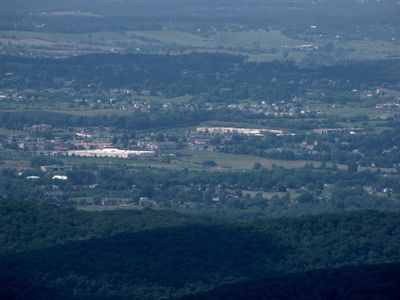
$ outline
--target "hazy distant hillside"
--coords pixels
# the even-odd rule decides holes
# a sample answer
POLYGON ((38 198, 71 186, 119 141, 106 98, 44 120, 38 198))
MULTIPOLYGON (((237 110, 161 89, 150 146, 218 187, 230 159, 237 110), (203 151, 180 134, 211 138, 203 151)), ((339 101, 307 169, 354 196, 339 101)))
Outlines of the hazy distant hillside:
MULTIPOLYGON (((82 31, 92 31, 97 29, 93 25, 91 28, 85 19, 90 19, 98 28, 125 29, 133 28, 136 21, 145 22, 149 24, 168 25, 174 27, 174 23, 186 23, 211 24, 232 23, 264 26, 283 27, 294 29, 306 28, 310 25, 315 24, 320 25, 324 30, 345 29, 345 26, 378 24, 383 27, 387 24, 399 24, 398 15, 400 9, 398 4, 394 1, 344 1, 340 0, 332 1, 278 1, 274 0, 264 1, 254 0, 238 1, 234 0, 214 1, 168 0, 152 0, 148 1, 130 0, 121 1, 117 0, 95 1, 60 1, 41 0, 37 1, 0 1, 2 8, 2 14, 10 18, 14 13, 17 23, 17 28, 22 28, 45 23, 52 24, 52 28, 46 26, 40 30, 55 30, 54 25, 58 22, 60 31, 67 30, 76 30, 73 24, 69 24, 65 21, 69 19, 78 20, 83 26, 82 31), (122 16, 133 17, 130 21, 122 16)), ((4 27, 9 23, 5 20, 0 23, 4 27)))

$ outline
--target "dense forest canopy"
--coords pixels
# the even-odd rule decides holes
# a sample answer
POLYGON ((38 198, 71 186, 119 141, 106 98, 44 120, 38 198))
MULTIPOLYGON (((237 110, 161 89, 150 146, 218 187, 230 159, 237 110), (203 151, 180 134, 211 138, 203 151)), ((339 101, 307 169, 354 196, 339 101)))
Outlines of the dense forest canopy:
MULTIPOLYGON (((335 268, 348 265, 387 263, 398 261, 399 233, 397 213, 358 212, 341 215, 326 215, 293 219, 264 220, 234 224, 217 222, 164 212, 148 211, 123 211, 112 213, 85 213, 48 204, 16 201, 2 201, 2 211, 9 212, 1 217, 2 229, 2 285, 12 283, 12 289, 2 288, 2 294, 17 299, 22 299, 32 293, 39 299, 53 296, 59 299, 78 299, 86 297, 97 299, 142 297, 147 299, 191 293, 191 286, 208 289, 221 283, 323 268, 335 268)), ((354 273, 362 278, 364 273, 354 273)))
POLYGON ((335 270, 323 270, 301 273, 270 279, 259 280, 230 285, 225 286, 206 293, 184 297, 182 299, 188 300, 215 299, 232 299, 236 300, 243 299, 258 299, 262 300, 275 299, 350 299, 396 299, 400 293, 397 283, 400 275, 399 271, 400 269, 398 264, 391 264, 387 265, 382 265, 363 267, 344 268, 335 270))

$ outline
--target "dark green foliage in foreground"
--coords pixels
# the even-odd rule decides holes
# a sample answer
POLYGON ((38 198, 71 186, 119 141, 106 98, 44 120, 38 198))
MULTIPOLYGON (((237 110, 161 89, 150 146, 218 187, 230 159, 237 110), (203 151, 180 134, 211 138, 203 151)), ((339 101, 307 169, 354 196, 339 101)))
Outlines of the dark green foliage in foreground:
POLYGON ((300 300, 305 299, 309 300, 318 299, 351 299, 356 300, 379 299, 391 299, 395 300, 400 298, 400 264, 391 264, 387 265, 380 265, 374 266, 345 268, 333 270, 321 270, 309 272, 293 274, 282 277, 264 279, 225 286, 209 292, 182 298, 182 300, 220 300, 224 299, 237 300, 261 300, 296 299, 300 300))
MULTIPOLYGON (((0 200, 0 253, 18 252, 52 246, 65 243, 71 241, 84 240, 92 238, 109 236, 124 232, 134 232, 147 229, 167 226, 171 227, 176 226, 181 226, 192 223, 190 217, 171 212, 144 210, 116 211, 94 213, 90 213, 69 208, 43 203, 37 203, 29 201, 0 200)), ((198 223, 199 219, 195 221, 198 223)))
POLYGON ((3 254, 0 263, 0 298, 23 299, 156 299, 164 297, 178 297, 212 289, 222 284, 318 269, 327 269, 353 265, 393 263, 400 261, 400 230, 398 213, 384 213, 369 211, 348 213, 341 215, 326 215, 289 219, 263 220, 233 224, 201 219, 187 217, 173 213, 154 211, 124 211, 101 213, 88 213, 46 204, 37 204, 26 202, 3 201, 1 205, 1 242, 3 254))
MULTIPOLYGON (((273 259, 283 257, 284 251, 269 235, 250 232, 244 229, 231 229, 227 227, 209 226, 188 226, 186 227, 157 229, 135 233, 122 234, 113 237, 72 243, 52 248, 24 253, 5 260, 0 270, 3 275, 2 281, 13 280, 18 284, 20 276, 25 276, 32 287, 37 287, 51 294, 58 295, 68 292, 67 287, 71 284, 83 298, 93 296, 101 298, 105 295, 103 290, 104 285, 118 292, 117 297, 125 297, 124 288, 128 289, 127 298, 139 296, 136 289, 151 288, 150 295, 158 297, 179 290, 185 290, 188 285, 211 286, 221 281, 227 282, 245 275, 254 278, 273 272, 273 259), (8 270, 16 273, 8 275, 8 270)), ((67 298, 74 296, 70 293, 67 298)))

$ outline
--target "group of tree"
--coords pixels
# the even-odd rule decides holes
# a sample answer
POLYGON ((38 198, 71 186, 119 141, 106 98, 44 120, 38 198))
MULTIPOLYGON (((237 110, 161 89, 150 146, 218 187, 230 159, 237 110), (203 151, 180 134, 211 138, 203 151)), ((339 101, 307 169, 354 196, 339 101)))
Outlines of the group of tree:
MULTIPOLYGON (((90 213, 39 202, 1 200, 1 208, 4 213, 0 216, 1 228, 1 254, 0 267, 1 285, 0 294, 8 299, 50 299, 157 299, 184 296, 211 289, 222 284, 284 275, 295 272, 372 264, 386 264, 400 261, 399 253, 400 233, 398 223, 398 213, 356 212, 338 215, 309 216, 296 219, 266 219, 235 224, 160 211, 142 210, 90 213)), ((304 283, 303 275, 295 275, 287 282, 306 290, 313 282, 329 293, 331 289, 321 286, 325 279, 310 274, 304 283)), ((342 271, 328 271, 326 276, 331 279, 336 273, 338 285, 341 281, 342 271)), ((369 276, 358 272, 355 276, 369 276)), ((393 289, 389 281, 387 287, 393 289)))

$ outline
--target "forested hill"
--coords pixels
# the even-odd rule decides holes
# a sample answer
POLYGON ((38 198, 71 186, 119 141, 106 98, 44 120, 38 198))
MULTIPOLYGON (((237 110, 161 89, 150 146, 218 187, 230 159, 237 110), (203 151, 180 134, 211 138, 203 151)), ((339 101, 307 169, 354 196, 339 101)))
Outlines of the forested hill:
POLYGON ((330 269, 342 267, 400 262, 400 238, 399 213, 388 213, 368 211, 305 217, 294 219, 268 219, 234 224, 191 217, 169 212, 147 210, 89 213, 42 203, 11 201, 1 200, 0 241, 2 256, 0 263, 0 299, 89 299, 159 299, 163 297, 180 297, 212 289, 223 284, 319 269, 330 269))
POLYGON ((376 299, 385 300, 392 300, 399 299, 400 295, 400 287, 398 284, 400 276, 400 264, 367 266, 337 269, 333 270, 322 270, 293 274, 282 277, 265 279, 225 286, 209 292, 190 296, 179 299, 182 300, 222 300, 226 299, 233 300, 282 300, 286 299, 311 300, 328 299, 332 300, 339 299, 368 300, 376 299))
POLYGON ((70 241, 85 240, 93 238, 106 237, 125 232, 135 232, 152 228, 182 226, 195 223, 200 223, 208 219, 199 219, 193 220, 188 216, 172 212, 162 211, 153 211, 148 209, 124 211, 122 210, 90 213, 74 209, 41 202, 28 201, 0 200, 0 253, 17 252, 48 247, 66 243, 70 241))

